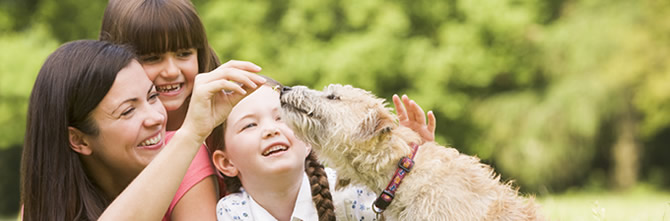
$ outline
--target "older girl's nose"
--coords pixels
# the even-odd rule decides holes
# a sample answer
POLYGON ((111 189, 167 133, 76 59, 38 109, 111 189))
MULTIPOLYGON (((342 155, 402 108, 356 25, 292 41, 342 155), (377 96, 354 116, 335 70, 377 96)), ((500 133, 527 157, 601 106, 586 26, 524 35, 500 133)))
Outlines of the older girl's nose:
POLYGON ((179 67, 178 67, 174 57, 169 54, 166 54, 164 60, 163 59, 162 69, 160 73, 160 76, 166 79, 171 80, 177 78, 180 72, 180 71, 179 67))

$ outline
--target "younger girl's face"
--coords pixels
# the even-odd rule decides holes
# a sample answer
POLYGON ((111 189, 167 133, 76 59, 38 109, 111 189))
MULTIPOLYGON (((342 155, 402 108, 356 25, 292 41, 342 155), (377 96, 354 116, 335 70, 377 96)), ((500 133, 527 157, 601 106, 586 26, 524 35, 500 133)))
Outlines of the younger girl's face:
POLYGON ((197 49, 192 48, 182 49, 172 52, 168 52, 160 54, 152 54, 140 56, 140 61, 149 78, 156 86, 160 99, 167 111, 173 111, 179 109, 185 102, 192 92, 194 83, 195 75, 198 74, 198 64, 197 49))
POLYGON ((279 93, 268 86, 262 86, 237 104, 233 109, 228 117, 224 134, 225 140, 225 152, 227 157, 239 172, 241 180, 243 176, 260 178, 265 177, 275 177, 280 174, 304 170, 304 162, 308 152, 306 145, 296 137, 291 129, 280 118, 281 107, 279 97, 279 93))

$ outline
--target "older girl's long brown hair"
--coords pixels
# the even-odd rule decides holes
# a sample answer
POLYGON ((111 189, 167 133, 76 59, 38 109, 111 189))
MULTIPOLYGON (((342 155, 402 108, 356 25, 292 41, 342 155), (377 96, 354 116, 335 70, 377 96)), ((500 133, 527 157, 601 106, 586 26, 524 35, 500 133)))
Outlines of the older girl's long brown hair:
POLYGON ((104 12, 99 39, 119 44, 129 44, 136 50, 137 55, 157 54, 191 48, 197 48, 199 73, 209 72, 219 66, 220 62, 214 51, 208 43, 204 26, 193 4, 188 0, 110 0, 104 12))

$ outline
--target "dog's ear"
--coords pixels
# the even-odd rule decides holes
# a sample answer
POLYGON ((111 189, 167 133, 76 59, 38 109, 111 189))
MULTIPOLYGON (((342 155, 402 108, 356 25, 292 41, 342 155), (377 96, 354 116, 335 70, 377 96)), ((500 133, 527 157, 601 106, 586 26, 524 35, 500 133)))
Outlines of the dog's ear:
POLYGON ((365 137, 380 137, 390 133, 396 126, 393 116, 390 112, 374 111, 369 114, 362 125, 361 131, 361 135, 365 137))

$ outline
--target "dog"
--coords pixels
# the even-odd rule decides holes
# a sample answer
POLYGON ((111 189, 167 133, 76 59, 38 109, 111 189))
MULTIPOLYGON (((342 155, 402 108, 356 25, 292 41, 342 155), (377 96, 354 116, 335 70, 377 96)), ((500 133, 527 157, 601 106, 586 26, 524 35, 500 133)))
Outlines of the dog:
POLYGON ((534 197, 522 197, 510 182, 502 182, 490 166, 482 163, 478 158, 460 153, 455 149, 442 146, 434 142, 422 143, 421 137, 411 129, 398 125, 397 118, 386 105, 383 99, 378 98, 370 92, 348 85, 330 84, 321 91, 313 90, 303 86, 285 87, 281 88, 282 119, 292 128, 299 138, 311 145, 324 164, 335 169, 338 174, 338 179, 348 180, 353 184, 363 185, 378 193, 385 189, 398 169, 400 159, 412 153, 412 144, 421 144, 415 154, 413 167, 406 174, 396 189, 391 202, 385 210, 374 207, 388 219, 399 220, 545 220, 539 213, 539 207, 534 201, 534 197))

